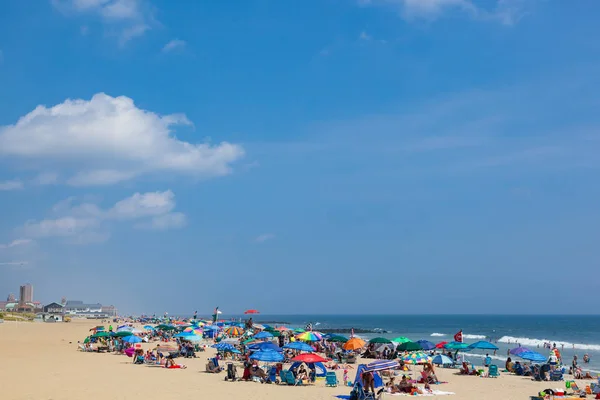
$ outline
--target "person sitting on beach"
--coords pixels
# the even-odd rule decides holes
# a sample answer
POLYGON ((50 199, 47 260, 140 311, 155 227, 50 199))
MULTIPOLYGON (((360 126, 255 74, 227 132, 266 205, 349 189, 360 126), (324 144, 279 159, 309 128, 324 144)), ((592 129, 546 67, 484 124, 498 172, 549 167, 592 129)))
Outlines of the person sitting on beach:
POLYGON ((513 363, 511 357, 508 357, 508 358, 505 364, 505 369, 510 372, 513 372, 513 363))
POLYGON ((403 375, 401 381, 398 383, 397 388, 399 392, 405 393, 409 393, 413 390, 414 386, 409 382, 406 375, 403 375))
POLYGON ((165 368, 172 369, 183 369, 187 368, 185 365, 181 364, 177 364, 175 363, 173 358, 167 358, 165 365, 165 368))
POLYGON ((306 370, 305 366, 302 364, 299 368, 296 375, 297 380, 303 380, 301 381, 308 380, 308 373, 306 370))
POLYGON ((438 379, 435 373, 435 371, 434 367, 432 363, 426 363, 423 370, 424 374, 423 376, 424 378, 424 382, 422 383, 438 383, 438 379))

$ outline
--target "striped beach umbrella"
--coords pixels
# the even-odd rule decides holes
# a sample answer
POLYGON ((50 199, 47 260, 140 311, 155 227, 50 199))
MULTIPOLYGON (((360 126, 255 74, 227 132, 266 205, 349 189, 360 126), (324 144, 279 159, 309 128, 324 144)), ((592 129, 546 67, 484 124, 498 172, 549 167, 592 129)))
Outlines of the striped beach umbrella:
POLYGON ((365 366, 365 371, 370 372, 372 372, 393 369, 399 367, 399 366, 398 362, 391 360, 377 360, 370 363, 365 366))
POLYGON ((236 326, 233 326, 226 329, 225 328, 225 333, 226 333, 231 336, 241 336, 244 332, 244 330, 236 326))
POLYGON ((406 356, 402 357, 402 361, 406 364, 422 364, 433 361, 432 360, 430 356, 423 352, 414 352, 412 353, 411 353, 406 356))
POLYGON ((312 342, 319 341, 322 339, 322 335, 320 333, 311 331, 307 331, 296 336, 296 339, 303 341, 312 342))

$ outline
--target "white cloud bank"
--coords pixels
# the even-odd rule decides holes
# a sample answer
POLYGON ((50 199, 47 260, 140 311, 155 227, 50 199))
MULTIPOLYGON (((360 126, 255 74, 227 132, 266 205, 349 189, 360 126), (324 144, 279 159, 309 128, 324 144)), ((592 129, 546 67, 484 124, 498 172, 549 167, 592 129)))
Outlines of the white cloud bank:
POLYGON ((266 233, 260 235, 255 238, 255 242, 259 243, 263 243, 267 241, 271 240, 275 238, 275 235, 270 233, 266 233))
POLYGON ((165 53, 171 52, 185 48, 186 44, 186 42, 182 40, 178 39, 174 39, 170 41, 161 49, 165 53))
POLYGON ((186 216, 182 213, 173 211, 175 207, 175 196, 172 191, 168 190, 163 192, 138 193, 117 202, 111 208, 103 209, 94 203, 88 203, 74 204, 74 198, 66 199, 53 207, 54 214, 59 214, 54 218, 50 218, 39 221, 29 221, 22 227, 18 229, 24 236, 40 238, 57 237, 72 237, 74 243, 84 243, 104 241, 109 237, 108 231, 110 223, 128 221, 136 221, 135 227, 148 229, 161 230, 181 228, 186 225, 186 216))
POLYGON ((18 180, 7 180, 9 181, 0 182, 0 191, 4 191, 19 190, 24 188, 24 186, 22 182, 18 180))
POLYGON ((231 165, 245 154, 241 146, 225 142, 215 145, 205 143, 195 144, 179 140, 173 136, 171 128, 178 125, 192 125, 184 114, 160 115, 136 107, 132 99, 124 96, 112 97, 102 92, 93 96, 91 100, 68 100, 52 107, 39 106, 18 120, 16 124, 0 127, 0 156, 31 161, 41 168, 60 165, 66 169, 76 165, 79 172, 69 177, 67 183, 74 186, 108 185, 132 179, 141 175, 155 173, 175 173, 197 178, 202 178, 226 175, 231 172, 231 165))

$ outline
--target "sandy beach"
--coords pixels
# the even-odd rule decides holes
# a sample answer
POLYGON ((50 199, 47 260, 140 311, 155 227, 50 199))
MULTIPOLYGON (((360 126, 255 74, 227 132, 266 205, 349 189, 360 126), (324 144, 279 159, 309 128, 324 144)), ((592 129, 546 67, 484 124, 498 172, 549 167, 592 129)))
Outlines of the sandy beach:
MULTIPOLYGON (((187 398, 245 399, 332 399, 337 395, 348 395, 351 389, 340 386, 336 388, 326 387, 324 381, 318 380, 314 385, 293 387, 263 384, 252 382, 224 382, 224 374, 208 374, 204 372, 206 359, 215 353, 210 348, 195 359, 180 359, 188 368, 181 370, 169 370, 156 366, 134 365, 132 359, 123 355, 88 353, 77 351, 77 342, 86 336, 95 323, 89 320, 75 320, 70 323, 24 323, 6 322, 0 325, 0 352, 2 359, 0 370, 2 399, 13 400, 78 400, 83 398, 92 399, 164 399, 187 398)), ((497 379, 458 375, 456 370, 437 368, 439 380, 449 382, 433 388, 456 394, 440 398, 473 400, 478 399, 524 399, 546 388, 564 387, 564 382, 534 382, 527 378, 503 374, 497 379)), ((579 381, 579 387, 585 387, 586 381, 579 381)), ((383 398, 402 398, 386 394, 383 398)), ((341 370, 337 375, 341 382, 341 370)))

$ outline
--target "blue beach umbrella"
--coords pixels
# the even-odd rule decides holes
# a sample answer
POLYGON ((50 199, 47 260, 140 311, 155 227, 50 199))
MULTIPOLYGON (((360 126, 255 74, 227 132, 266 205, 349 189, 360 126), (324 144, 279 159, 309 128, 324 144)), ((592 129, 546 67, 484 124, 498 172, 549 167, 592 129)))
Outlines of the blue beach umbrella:
POLYGON ((122 339, 124 342, 131 343, 138 343, 142 342, 142 339, 136 336, 132 335, 128 336, 127 336, 122 339))
POLYGON ((433 363, 437 365, 450 365, 454 363, 453 360, 446 356, 441 354, 437 354, 432 360, 432 364, 433 363))
POLYGON ((234 346, 228 343, 219 343, 212 346, 212 347, 217 349, 218 351, 222 351, 231 352, 236 349, 234 346))
POLYGON ((252 359, 265 362, 280 362, 284 360, 284 358, 283 354, 276 351, 270 350, 261 351, 257 351, 253 353, 250 357, 252 359))
POLYGON ((145 325, 143 328, 146 330, 155 330, 155 328, 149 325, 145 325))
POLYGON ((316 350, 313 347, 306 343, 297 341, 299 342, 293 342, 289 343, 282 347, 285 349, 289 349, 303 351, 312 352, 316 350))
POLYGON ((427 340, 418 340, 417 342, 421 347, 424 350, 431 350, 436 348, 436 345, 433 343, 427 340))
POLYGON ((492 350, 498 350, 498 347, 491 343, 487 341, 478 341, 468 346, 469 349, 473 349, 492 350))
POLYGON ((264 331, 262 331, 255 335, 254 336, 255 339, 266 339, 273 338, 273 336, 271 333, 264 331))
POLYGON ((253 350, 258 350, 263 351, 270 350, 279 352, 283 352, 281 348, 275 344, 271 342, 261 342, 263 343, 259 343, 253 344, 248 346, 248 349, 253 350))
POLYGON ((452 350, 464 350, 469 348, 469 344, 461 342, 451 342, 444 345, 444 348, 452 350))
POLYGON ((519 357, 529 361, 536 362, 545 362, 548 358, 539 353, 532 351, 528 351, 530 352, 524 352, 520 354, 518 354, 519 357))

